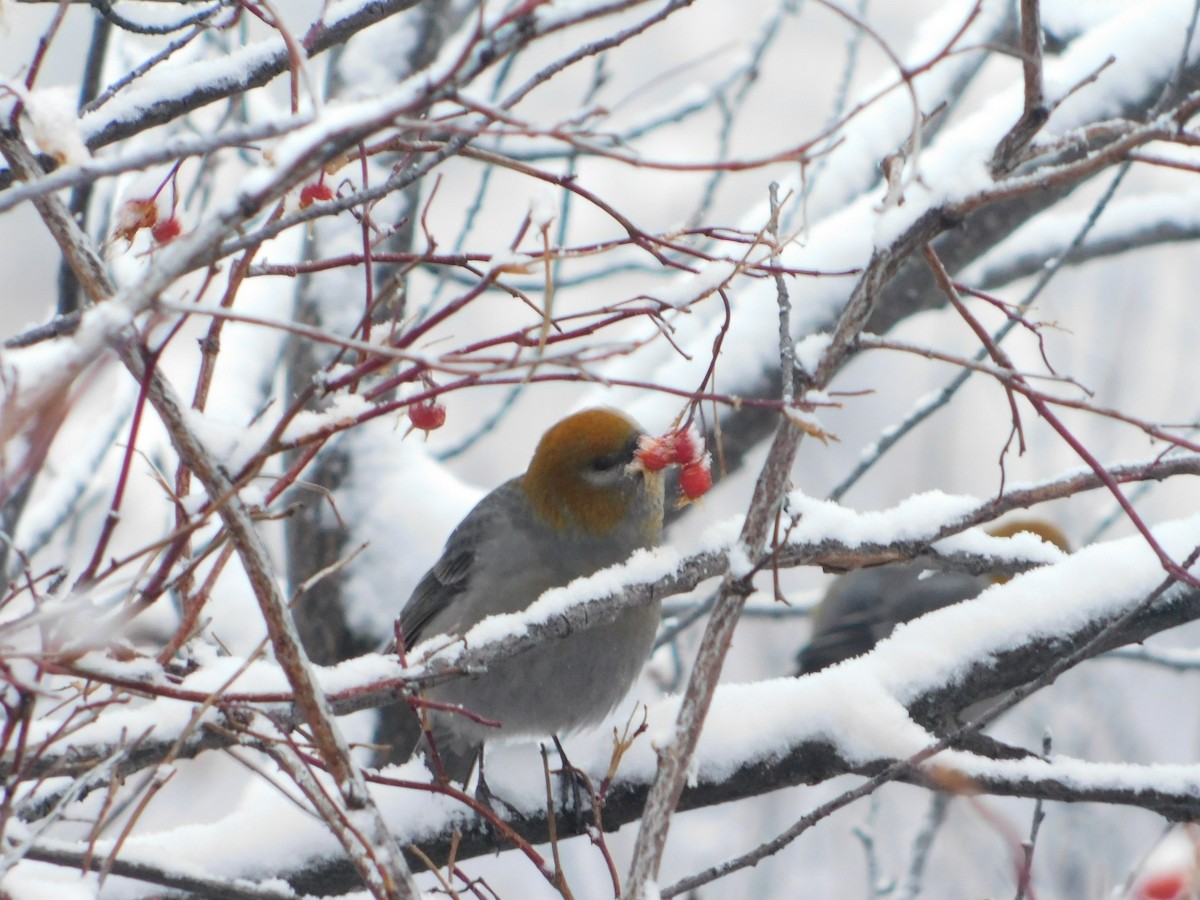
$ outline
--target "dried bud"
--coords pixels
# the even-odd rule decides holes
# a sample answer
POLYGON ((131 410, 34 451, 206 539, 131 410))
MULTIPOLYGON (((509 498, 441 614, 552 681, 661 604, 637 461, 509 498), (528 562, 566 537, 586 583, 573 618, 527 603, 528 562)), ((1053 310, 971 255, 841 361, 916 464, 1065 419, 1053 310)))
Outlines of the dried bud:
POLYGON ((140 229, 153 227, 157 222, 158 216, 157 202, 154 198, 130 198, 124 202, 117 211, 114 232, 114 237, 123 239, 128 242, 132 242, 136 234, 140 229))

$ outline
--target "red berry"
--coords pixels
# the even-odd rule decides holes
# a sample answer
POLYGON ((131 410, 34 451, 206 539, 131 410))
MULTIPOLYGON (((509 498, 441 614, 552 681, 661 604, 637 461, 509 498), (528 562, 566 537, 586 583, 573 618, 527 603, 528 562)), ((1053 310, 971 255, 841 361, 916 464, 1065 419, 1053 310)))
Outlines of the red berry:
POLYGON ((308 183, 302 188, 300 194, 299 206, 302 210, 307 208, 316 202, 325 202, 333 199, 333 191, 326 183, 322 182, 308 183))
POLYGON ((703 442, 698 432, 694 426, 690 426, 673 434, 674 452, 672 461, 684 466, 699 462, 704 452, 703 442))
POLYGON ((1182 873, 1176 872, 1167 872, 1145 878, 1137 887, 1136 897, 1140 900, 1175 900, 1175 898, 1184 896, 1186 885, 1182 873))
POLYGON ((155 224, 151 229, 152 238, 159 244, 166 244, 178 237, 182 233, 182 228, 179 221, 174 215, 155 224))
POLYGON ((679 483, 681 491, 689 501, 698 499, 708 492, 712 485, 712 478, 708 459, 706 457, 698 461, 687 464, 681 470, 679 483))
POLYGON ((645 435, 639 437, 635 458, 645 470, 653 472, 663 470, 673 461, 675 453, 672 436, 668 435, 660 437, 645 435))
POLYGON ((408 410, 412 428, 428 432, 442 427, 446 420, 446 408, 439 403, 430 402, 426 404, 411 406, 408 410))

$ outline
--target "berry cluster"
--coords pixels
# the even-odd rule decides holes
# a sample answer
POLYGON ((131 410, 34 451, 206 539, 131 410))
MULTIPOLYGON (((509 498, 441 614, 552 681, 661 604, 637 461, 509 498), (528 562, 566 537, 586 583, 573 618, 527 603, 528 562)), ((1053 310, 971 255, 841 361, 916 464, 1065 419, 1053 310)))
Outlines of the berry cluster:
POLYGON ((648 471, 660 471, 671 465, 681 465, 679 481, 680 489, 683 495, 682 504, 699 499, 712 487, 711 456, 706 452, 703 440, 693 424, 661 436, 641 436, 635 456, 636 463, 648 471))

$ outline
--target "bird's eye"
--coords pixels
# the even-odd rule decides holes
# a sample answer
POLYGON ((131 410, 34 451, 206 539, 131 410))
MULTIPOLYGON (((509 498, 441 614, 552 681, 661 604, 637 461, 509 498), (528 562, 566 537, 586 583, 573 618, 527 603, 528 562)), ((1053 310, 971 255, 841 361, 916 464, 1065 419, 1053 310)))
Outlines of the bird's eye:
POLYGON ((622 461, 621 454, 607 454, 593 458, 590 463, 590 466, 593 471, 600 472, 610 471, 620 465, 622 461))

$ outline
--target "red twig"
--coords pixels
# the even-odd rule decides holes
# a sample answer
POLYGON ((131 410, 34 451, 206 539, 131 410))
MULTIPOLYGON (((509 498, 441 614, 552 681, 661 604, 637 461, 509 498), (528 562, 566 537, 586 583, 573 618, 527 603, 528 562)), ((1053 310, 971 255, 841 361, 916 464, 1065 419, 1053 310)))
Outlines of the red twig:
POLYGON ((1025 387, 1023 393, 1038 413, 1081 458, 1104 484, 1157 557, 1167 573, 1185 584, 1200 586, 1200 581, 1174 561, 1153 535, 1148 526, 1127 499, 1116 481, 1104 466, 1062 422, 1053 412, 1040 394, 1029 389, 1024 377, 1018 373, 1007 354, 994 342, 986 329, 964 306, 949 275, 933 247, 927 244, 924 249, 924 254, 938 284, 964 319, 968 323, 997 365, 1012 372, 1012 379, 1025 387))

